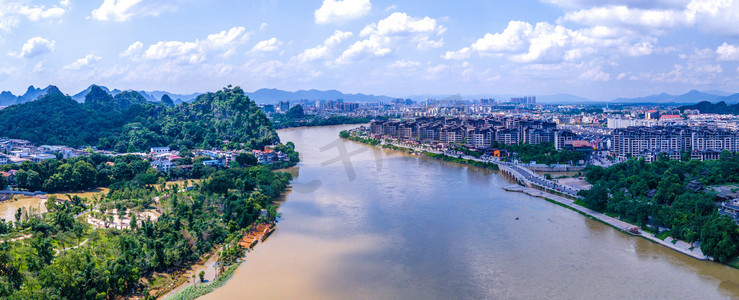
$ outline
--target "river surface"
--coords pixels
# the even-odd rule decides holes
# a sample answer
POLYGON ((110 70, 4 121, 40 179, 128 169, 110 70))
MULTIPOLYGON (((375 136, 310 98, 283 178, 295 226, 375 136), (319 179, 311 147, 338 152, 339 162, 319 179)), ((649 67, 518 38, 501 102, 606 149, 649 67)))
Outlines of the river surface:
POLYGON ((699 261, 643 239, 628 236, 562 207, 520 193, 506 192, 500 188, 513 183, 493 171, 462 166, 337 140, 339 131, 353 126, 331 127, 290 129, 279 131, 281 141, 294 141, 302 159, 295 171, 293 188, 280 208, 282 218, 275 233, 266 242, 257 246, 227 284, 203 298, 210 299, 504 299, 576 298, 581 299, 715 299, 739 297, 739 271, 716 263, 699 261), (347 155, 339 155, 340 147, 346 147, 347 155))

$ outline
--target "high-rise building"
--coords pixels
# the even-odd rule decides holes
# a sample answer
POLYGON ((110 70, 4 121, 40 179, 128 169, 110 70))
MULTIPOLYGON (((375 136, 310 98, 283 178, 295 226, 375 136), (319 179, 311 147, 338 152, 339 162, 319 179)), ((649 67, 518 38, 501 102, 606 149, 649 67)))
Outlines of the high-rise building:
POLYGON ((280 101, 279 104, 279 108, 281 112, 285 112, 289 110, 290 106, 290 102, 286 100, 287 101, 280 101))
POLYGON ((517 97, 511 98, 511 102, 513 103, 520 104, 536 104, 536 97, 534 96, 528 96, 526 97, 517 97))

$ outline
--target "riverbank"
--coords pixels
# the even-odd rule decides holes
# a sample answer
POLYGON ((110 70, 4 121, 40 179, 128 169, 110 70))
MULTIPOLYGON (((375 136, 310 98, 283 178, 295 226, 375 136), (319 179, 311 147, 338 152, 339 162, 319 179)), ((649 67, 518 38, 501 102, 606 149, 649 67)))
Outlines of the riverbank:
MULTIPOLYGON (((534 197, 541 198, 577 212, 594 220, 601 222, 629 235, 642 237, 652 242, 699 260, 712 260, 702 253, 699 246, 694 247, 686 242, 677 240, 664 241, 656 237, 654 234, 640 230, 638 226, 629 223, 609 216, 587 208, 575 203, 574 197, 564 197, 565 194, 557 195, 566 191, 558 190, 557 194, 548 191, 551 187, 546 185, 546 182, 534 182, 531 181, 535 173, 531 171, 528 172, 532 174, 519 174, 518 176, 511 174, 520 182, 524 182, 527 186, 516 185, 504 187, 505 191, 522 192, 534 197), (530 187, 531 186, 536 186, 547 190, 544 191, 530 187)), ((463 158, 457 158, 446 155, 442 153, 433 153, 423 149, 417 149, 412 147, 402 146, 391 144, 384 144, 379 141, 350 136, 341 136, 344 138, 369 145, 398 151, 414 153, 423 153, 428 157, 463 164, 472 165, 468 162, 494 164, 496 170, 501 168, 496 162, 481 162, 463 158)), ((544 181, 544 179, 537 178, 538 181, 544 181)), ((515 170, 508 170, 517 173, 519 172, 515 170)))
POLYGON ((617 219, 576 204, 574 200, 536 189, 519 185, 511 185, 502 188, 510 192, 521 192, 533 197, 541 198, 579 213, 589 218, 600 222, 610 226, 626 234, 633 236, 638 236, 671 249, 678 252, 699 260, 711 260, 701 252, 699 247, 690 247, 690 244, 680 241, 676 241, 676 243, 667 242, 658 238, 652 234, 641 230, 633 231, 636 226, 627 222, 617 219))
POLYGON ((385 143, 383 144, 376 140, 361 138, 353 136, 341 136, 342 138, 374 147, 402 152, 414 155, 423 155, 427 157, 453 163, 495 170, 499 170, 498 165, 494 163, 466 158, 450 156, 440 152, 434 152, 433 150, 427 149, 415 148, 407 146, 401 146, 385 143))

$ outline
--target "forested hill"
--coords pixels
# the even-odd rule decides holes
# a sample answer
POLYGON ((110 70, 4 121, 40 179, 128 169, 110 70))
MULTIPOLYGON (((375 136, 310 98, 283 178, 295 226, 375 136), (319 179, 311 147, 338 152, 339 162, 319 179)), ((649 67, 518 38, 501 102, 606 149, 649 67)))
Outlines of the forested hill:
POLYGON ((708 101, 704 101, 697 104, 688 106, 683 106, 679 107, 680 110, 691 109, 697 109, 702 113, 709 114, 739 114, 739 104, 729 105, 728 106, 726 102, 722 101, 714 104, 708 101))
POLYGON ((37 144, 66 145, 76 147, 88 145, 120 152, 140 152, 152 147, 167 146, 173 149, 190 149, 219 147, 233 149, 254 149, 280 141, 269 120, 253 101, 249 99, 239 87, 228 87, 214 93, 203 94, 193 102, 172 107, 158 103, 148 102, 135 92, 123 92, 113 97, 101 88, 93 86, 84 103, 79 103, 54 89, 36 101, 12 106, 0 111, 0 135, 11 138, 27 139, 37 144))

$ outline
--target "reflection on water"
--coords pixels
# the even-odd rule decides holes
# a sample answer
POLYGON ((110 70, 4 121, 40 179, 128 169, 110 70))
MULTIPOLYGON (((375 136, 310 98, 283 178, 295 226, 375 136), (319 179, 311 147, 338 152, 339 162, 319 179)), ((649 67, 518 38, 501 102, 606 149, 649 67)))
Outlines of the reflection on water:
MULTIPOLYGON (((339 131, 350 126, 280 130, 281 140, 295 142, 302 159, 293 187, 280 209, 283 217, 275 234, 265 243, 258 246, 227 284, 204 298, 209 299, 271 298, 286 299, 426 298, 431 299, 467 298, 599 298, 671 298, 699 297, 707 299, 739 297, 739 271, 718 264, 698 261, 640 238, 630 237, 602 224, 540 199, 503 191, 501 187, 511 183, 493 171, 456 165, 385 150, 365 151, 349 158, 356 178, 352 181, 343 163, 321 164, 340 156, 337 150, 320 151, 321 147, 335 141, 339 131), (381 153, 382 167, 378 169, 375 153, 381 153)), ((346 141, 346 149, 350 153, 366 146, 346 141)))
POLYGON ((26 197, 16 200, 11 200, 0 202, 0 219, 4 219, 6 221, 11 221, 15 222, 15 215, 18 208, 25 208, 25 210, 32 211, 36 214, 46 212, 45 199, 33 198, 26 197))

